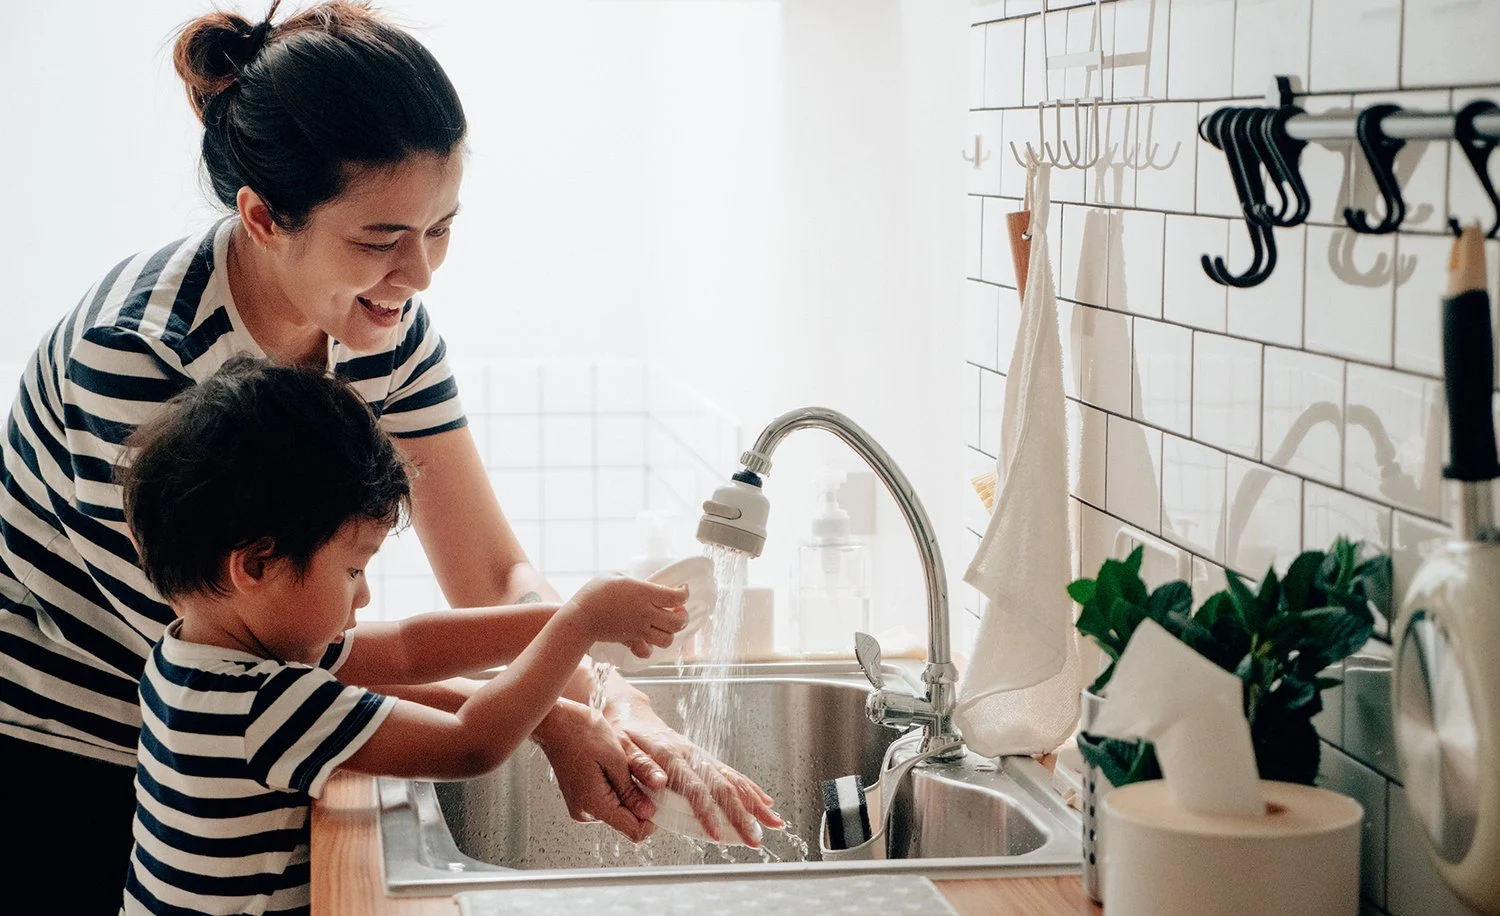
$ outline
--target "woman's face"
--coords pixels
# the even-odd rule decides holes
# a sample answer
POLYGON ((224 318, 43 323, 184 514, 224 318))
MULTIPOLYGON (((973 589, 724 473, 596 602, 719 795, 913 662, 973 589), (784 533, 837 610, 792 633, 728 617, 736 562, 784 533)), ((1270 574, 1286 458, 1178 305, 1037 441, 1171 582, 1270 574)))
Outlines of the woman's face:
POLYGON ((463 167, 460 152, 444 157, 421 153, 393 166, 358 168, 340 195, 314 209, 302 231, 282 236, 275 261, 278 285, 299 322, 312 325, 356 352, 373 352, 392 346, 404 303, 429 285, 432 274, 446 259, 451 223, 456 214, 463 167))

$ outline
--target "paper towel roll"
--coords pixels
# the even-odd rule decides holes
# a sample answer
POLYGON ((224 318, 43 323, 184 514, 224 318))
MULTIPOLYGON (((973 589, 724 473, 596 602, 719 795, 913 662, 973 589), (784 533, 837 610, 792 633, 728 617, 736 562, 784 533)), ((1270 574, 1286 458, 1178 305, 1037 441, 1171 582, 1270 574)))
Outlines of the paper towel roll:
POLYGON ((1113 789, 1103 801, 1102 854, 1106 864, 1105 895, 1109 916, 1163 916, 1182 913, 1197 916, 1354 916, 1358 911, 1361 806, 1350 798, 1326 790, 1282 782, 1262 781, 1260 785, 1269 812, 1261 816, 1206 814, 1182 809, 1164 781, 1156 780, 1113 789))

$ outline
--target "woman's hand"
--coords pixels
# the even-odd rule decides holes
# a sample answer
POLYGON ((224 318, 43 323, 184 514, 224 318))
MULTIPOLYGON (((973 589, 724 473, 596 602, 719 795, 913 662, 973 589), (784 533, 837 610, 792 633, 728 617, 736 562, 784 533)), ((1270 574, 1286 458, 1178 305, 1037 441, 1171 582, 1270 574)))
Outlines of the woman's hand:
POLYGON ((612 700, 605 709, 624 734, 631 747, 627 751, 635 760, 638 754, 655 763, 664 773, 666 786, 687 798, 707 833, 716 840, 723 841, 715 828, 717 808, 746 845, 759 846, 754 821, 775 829, 783 826, 783 820, 770 808, 774 800, 749 778, 723 763, 666 725, 636 691, 626 685, 614 689, 637 693, 638 702, 612 700))
POLYGON ((655 807, 640 785, 655 789, 667 784, 667 774, 648 756, 621 735, 606 718, 584 704, 562 698, 532 735, 548 758, 573 821, 601 821, 636 843, 651 835, 656 829, 650 818, 655 815, 655 807))

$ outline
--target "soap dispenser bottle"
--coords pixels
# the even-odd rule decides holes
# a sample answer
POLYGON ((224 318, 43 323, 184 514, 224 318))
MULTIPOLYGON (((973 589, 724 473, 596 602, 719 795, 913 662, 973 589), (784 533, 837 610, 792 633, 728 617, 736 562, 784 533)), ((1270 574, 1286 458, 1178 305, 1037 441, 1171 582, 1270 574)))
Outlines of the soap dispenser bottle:
POLYGON ((838 504, 838 489, 846 477, 841 472, 823 472, 815 478, 818 508, 812 523, 811 536, 799 545, 793 568, 791 626, 795 647, 805 655, 849 655, 852 651, 854 632, 869 632, 871 626, 869 549, 851 535, 849 514, 838 504))
POLYGON ((643 510, 637 514, 637 524, 642 540, 642 553, 631 558, 626 573, 629 577, 643 580, 672 563, 679 558, 674 555, 669 524, 671 517, 669 513, 649 510, 643 510))

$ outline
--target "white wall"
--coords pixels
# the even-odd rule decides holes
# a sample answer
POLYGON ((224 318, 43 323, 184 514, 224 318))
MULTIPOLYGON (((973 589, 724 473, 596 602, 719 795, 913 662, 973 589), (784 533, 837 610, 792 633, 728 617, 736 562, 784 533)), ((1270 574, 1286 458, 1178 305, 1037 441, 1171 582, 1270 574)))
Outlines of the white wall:
MULTIPOLYGON (((1282 570, 1302 549, 1325 549, 1337 534, 1368 541, 1393 554, 1397 594, 1404 589, 1427 541, 1446 534, 1452 514, 1441 475, 1445 438, 1439 306, 1448 251, 1447 216, 1495 218, 1466 159, 1448 142, 1409 142, 1396 159, 1409 214, 1397 234, 1357 236, 1342 222, 1343 207, 1379 208, 1369 168, 1348 140, 1310 144, 1301 157, 1314 208, 1306 226, 1276 230, 1279 263, 1265 284, 1230 290, 1207 279, 1199 256, 1224 255, 1237 272, 1249 262, 1247 235, 1224 155, 1196 136, 1199 119, 1226 105, 1261 105, 1272 75, 1294 74, 1312 94, 1296 100, 1309 112, 1355 111, 1386 100, 1416 111, 1456 111, 1475 96, 1500 101, 1500 63, 1490 39, 1500 31, 1500 3, 1435 0, 1111 0, 1102 4, 1104 157, 1094 169, 1054 171, 1051 248, 1062 317, 1074 448, 1073 508, 1083 571, 1091 576, 1113 551, 1120 529, 1158 540, 1166 580, 1185 562, 1200 598, 1224 587, 1224 566, 1259 579, 1273 562, 1282 570)), ((1002 216, 1018 207, 1024 175, 1005 144, 1037 141, 1034 103, 1100 89, 1078 68, 1055 70, 1047 83, 1038 0, 986 0, 973 5, 969 129, 992 155, 980 170, 968 169, 971 234, 963 325, 966 417, 962 451, 974 469, 993 466, 1007 370, 1020 310, 1002 216)), ((1433 873, 1395 778, 1388 644, 1376 640, 1346 663, 1344 687, 1325 693, 1321 782, 1360 800, 1365 813, 1362 912, 1407 916, 1466 913, 1433 873)), ((1046 30, 1052 53, 1086 50, 1096 38, 1091 4, 1050 2, 1046 30)), ((970 544, 977 544, 986 518, 967 483, 955 483, 969 505, 970 544)), ((976 631, 980 601, 965 590, 959 632, 976 631)), ((1500 243, 1489 242, 1492 296, 1495 282, 1500 243)))
MULTIPOLYGON (((417 29, 455 81, 469 115, 471 155, 451 253, 427 297, 456 360, 646 358, 742 420, 747 440, 775 413, 809 402, 838 407, 866 426, 902 464, 944 535, 953 586, 967 561, 953 480, 962 462, 946 445, 959 433, 958 344, 946 330, 959 321, 965 15, 963 0, 619 0, 387 0, 380 5, 417 29)), ((198 130, 170 64, 170 36, 179 24, 209 7, 199 0, 148 0, 126 5, 100 0, 80 6, 25 2, 0 37, 0 118, 11 140, 0 154, 0 265, 11 284, 0 366, 25 361, 37 341, 104 270, 131 252, 174 239, 216 216, 197 182, 198 130)), ((785 590, 792 548, 807 531, 815 469, 858 463, 842 445, 811 432, 794 438, 777 457, 771 541, 751 576, 785 590)), ((876 546, 878 626, 902 621, 921 631, 922 589, 909 536, 882 493, 876 546)))
MULTIPOLYGON (((643 170, 639 41, 633 37, 641 13, 629 4, 590 3, 585 0, 393 0, 379 5, 416 29, 458 86, 472 127, 464 206, 447 265, 437 274, 428 298, 450 346, 458 358, 577 356, 584 359, 638 353, 643 341, 638 276, 650 189, 637 179, 643 170)), ((0 41, 0 123, 6 125, 7 144, 0 156, 0 198, 7 216, 0 228, 0 263, 10 281, 8 325, 0 338, 0 364, 25 361, 37 341, 107 268, 134 251, 163 244, 213 219, 219 211, 198 185, 197 157, 200 133, 170 63, 171 35, 182 22, 211 8, 198 0, 149 0, 128 4, 101 1, 79 4, 25 2, 10 10, 0 41)), ((261 13, 265 3, 239 5, 261 13)))
MULTIPOLYGON (((950 585, 956 585, 966 563, 957 496, 949 485, 962 465, 950 446, 960 426, 956 387, 961 348, 950 330, 960 322, 962 219, 962 148, 966 9, 960 0, 790 0, 777 4, 661 4, 658 33, 669 38, 651 97, 661 102, 656 115, 685 125, 656 132, 664 139, 700 131, 704 143, 653 152, 653 165, 696 191, 659 199, 647 353, 652 361, 670 367, 742 420, 746 448, 766 421, 789 408, 816 403, 843 410, 884 445, 913 482, 946 546, 950 585), (749 53, 751 44, 774 50, 774 57, 749 53)), ((813 473, 820 467, 860 468, 858 457, 826 434, 803 431, 779 448, 767 489, 773 505, 766 554, 752 566, 752 577, 784 589, 796 541, 808 535, 813 473)), ((925 625, 922 581, 912 540, 888 496, 880 491, 876 543, 876 629, 903 623, 920 635, 925 625)))

